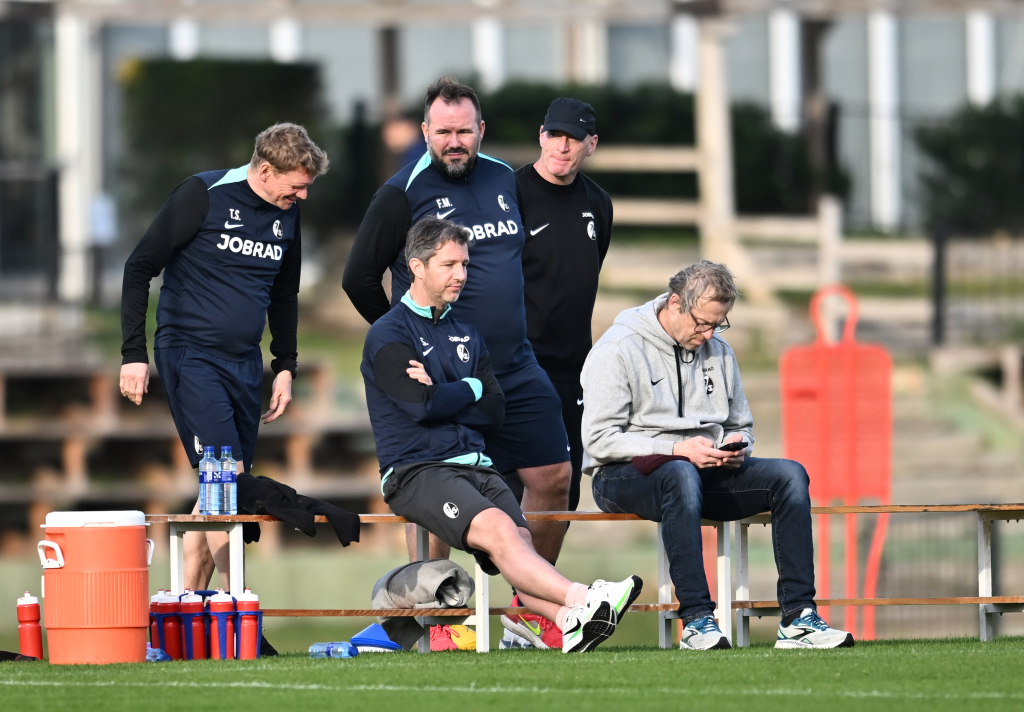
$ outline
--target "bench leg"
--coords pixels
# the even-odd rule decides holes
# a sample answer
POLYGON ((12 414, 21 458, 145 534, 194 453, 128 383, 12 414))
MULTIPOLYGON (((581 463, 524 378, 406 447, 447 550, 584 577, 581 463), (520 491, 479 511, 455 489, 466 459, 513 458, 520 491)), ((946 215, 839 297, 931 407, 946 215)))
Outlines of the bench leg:
MULTIPOLYGON (((659 522, 657 526, 658 578, 658 603, 665 604, 673 602, 673 591, 671 579, 669 573, 669 564, 662 535, 663 524, 659 522)), ((673 623, 672 612, 662 611, 658 612, 659 620, 658 624, 659 642, 659 648, 668 649, 674 647, 675 641, 672 634, 673 630, 673 623)))
MULTIPOLYGON (((429 559, 429 532, 423 527, 416 525, 415 529, 416 535, 416 561, 425 561, 429 559)), ((417 651, 420 653, 430 653, 430 624, 422 617, 417 619, 420 624, 424 626, 425 632, 418 642, 417 651)))
POLYGON ((244 555, 245 551, 244 546, 243 523, 238 522, 232 525, 229 531, 229 585, 231 595, 236 596, 244 594, 244 555))
POLYGON ((730 527, 728 522, 720 522, 716 524, 717 538, 718 588, 718 607, 714 613, 724 636, 731 642, 733 638, 732 631, 732 603, 733 597, 731 575, 731 554, 730 527))
MULTIPOLYGON (((750 600, 749 580, 748 539, 749 525, 737 520, 735 524, 737 577, 736 586, 736 599, 741 600, 750 600)), ((736 631, 735 642, 737 648, 748 647, 750 643, 749 622, 749 617, 737 611, 735 617, 736 631)))
POLYGON ((482 569, 480 565, 475 563, 475 574, 476 636, 476 652, 481 653, 487 653, 490 649, 489 622, 489 577, 482 569))
MULTIPOLYGON (((989 597, 993 596, 992 589, 991 525, 991 520, 983 512, 978 512, 978 597, 989 597)), ((993 639, 992 613, 988 611, 985 604, 979 604, 979 626, 980 640, 987 643, 993 639)))
POLYGON ((169 522, 170 577, 171 593, 175 595, 180 595, 184 593, 184 556, 183 537, 185 532, 179 529, 177 523, 169 522))

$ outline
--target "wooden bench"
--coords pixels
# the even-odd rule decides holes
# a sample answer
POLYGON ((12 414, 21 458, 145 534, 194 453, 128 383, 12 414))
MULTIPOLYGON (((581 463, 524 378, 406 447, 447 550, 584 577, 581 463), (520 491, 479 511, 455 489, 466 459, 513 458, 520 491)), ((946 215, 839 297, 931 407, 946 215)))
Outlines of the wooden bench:
MULTIPOLYGON (((823 599, 816 601, 821 606, 869 606, 973 604, 979 606, 980 636, 982 641, 992 640, 992 615, 1024 610, 1024 597, 992 597, 991 522, 1024 519, 1024 504, 976 505, 895 505, 812 507, 812 514, 891 514, 941 512, 973 512, 977 515, 978 538, 978 596, 953 598, 823 599)), ((702 525, 716 528, 718 587, 716 617, 723 632, 738 647, 749 646, 749 618, 781 614, 777 601, 749 600, 748 531, 750 524, 771 524, 769 513, 734 522, 702 520, 702 525), (734 591, 732 581, 733 539, 736 545, 736 586, 734 591)), ((179 594, 184 591, 184 565, 183 536, 186 531, 225 531, 229 533, 230 572, 229 583, 232 592, 244 590, 244 547, 242 527, 245 522, 278 522, 274 517, 246 515, 220 516, 186 515, 146 515, 147 523, 168 523, 170 539, 171 591, 179 594)), ((476 608, 446 609, 351 609, 264 609, 264 617, 351 617, 402 616, 417 617, 426 625, 472 618, 477 630, 477 652, 487 652, 490 648, 488 617, 515 612, 523 609, 489 607, 489 577, 475 564, 476 608)), ((657 523, 657 604, 633 604, 630 611, 659 613, 659 645, 663 648, 673 647, 672 621, 678 618, 678 604, 674 600, 668 560, 662 541, 662 525, 657 523)), ((524 514, 529 521, 645 521, 635 515, 598 512, 536 512, 524 514)), ((403 524, 408 521, 395 515, 368 514, 359 516, 362 524, 403 524)), ((417 559, 427 559, 428 533, 417 526, 417 559)), ((418 644, 421 652, 429 652, 429 635, 418 644)), ((326 523, 326 517, 316 517, 317 523, 326 523)))

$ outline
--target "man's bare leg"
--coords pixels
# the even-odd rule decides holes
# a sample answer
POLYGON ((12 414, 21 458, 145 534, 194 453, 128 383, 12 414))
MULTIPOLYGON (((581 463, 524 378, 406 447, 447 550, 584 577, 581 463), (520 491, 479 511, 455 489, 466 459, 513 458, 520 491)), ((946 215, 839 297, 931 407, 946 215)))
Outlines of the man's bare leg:
MULTIPOLYGON (((524 492, 521 505, 523 511, 563 511, 568 508, 571 473, 571 463, 567 461, 551 465, 516 470, 524 486, 524 492)), ((565 522, 530 522, 533 538, 533 545, 537 553, 552 565, 556 562, 566 533, 565 522)))
MULTIPOLYGON (((209 586, 215 566, 220 573, 222 586, 226 591, 229 586, 229 564, 230 560, 229 543, 229 534, 225 532, 201 532, 192 531, 184 533, 184 588, 195 590, 204 590, 209 586)), ((199 514, 199 505, 198 500, 191 514, 199 514)))
MULTIPOLYGON (((450 558, 450 546, 438 538, 433 534, 429 534, 429 549, 428 558, 433 559, 443 559, 450 558)), ((410 562, 416 561, 416 524, 407 524, 405 529, 407 548, 410 562)))
POLYGON ((559 609, 563 606, 572 583, 558 572, 553 566, 538 554, 532 545, 530 531, 517 526, 507 514, 496 508, 489 508, 473 518, 466 535, 466 543, 472 548, 487 552, 508 583, 512 585, 520 595, 520 600, 531 610, 554 621, 559 609))

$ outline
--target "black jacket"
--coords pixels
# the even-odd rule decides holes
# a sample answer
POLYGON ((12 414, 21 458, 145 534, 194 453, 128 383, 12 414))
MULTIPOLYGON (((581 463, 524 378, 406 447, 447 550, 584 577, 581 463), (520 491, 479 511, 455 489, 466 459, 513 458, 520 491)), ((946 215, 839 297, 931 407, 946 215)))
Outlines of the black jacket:
MULTIPOLYGON (((346 547, 352 542, 359 542, 360 521, 357 515, 325 502, 299 494, 293 488, 266 477, 257 477, 247 474, 239 474, 237 482, 239 511, 254 515, 271 515, 295 527, 308 536, 316 536, 314 516, 320 515, 326 516, 341 544, 346 547)), ((260 540, 260 524, 253 522, 244 524, 244 539, 246 543, 260 540)))

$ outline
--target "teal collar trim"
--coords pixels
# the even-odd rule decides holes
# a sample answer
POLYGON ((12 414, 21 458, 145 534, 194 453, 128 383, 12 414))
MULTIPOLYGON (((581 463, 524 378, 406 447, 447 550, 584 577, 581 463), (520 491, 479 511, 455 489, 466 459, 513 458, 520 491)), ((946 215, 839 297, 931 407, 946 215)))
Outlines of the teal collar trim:
MULTIPOLYGON (((419 306, 411 297, 408 290, 403 296, 400 301, 415 313, 425 318, 433 320, 434 318, 432 308, 419 306)), ((450 311, 451 307, 448 304, 445 309, 438 318, 438 320, 443 319, 450 311)))
POLYGON ((474 466, 489 467, 492 465, 492 459, 481 453, 470 453, 446 459, 443 461, 449 463, 474 466))
POLYGON ((246 180, 249 163, 243 166, 229 170, 223 177, 210 187, 210 190, 223 184, 236 183, 246 180))
POLYGON ((412 171, 405 187, 405 190, 408 191, 411 184, 416 177, 431 164, 431 158, 428 150, 420 159, 416 164, 412 171))
POLYGON ((514 170, 509 164, 501 160, 485 154, 483 153, 478 153, 478 157, 484 159, 494 162, 506 167, 510 170, 514 170))

